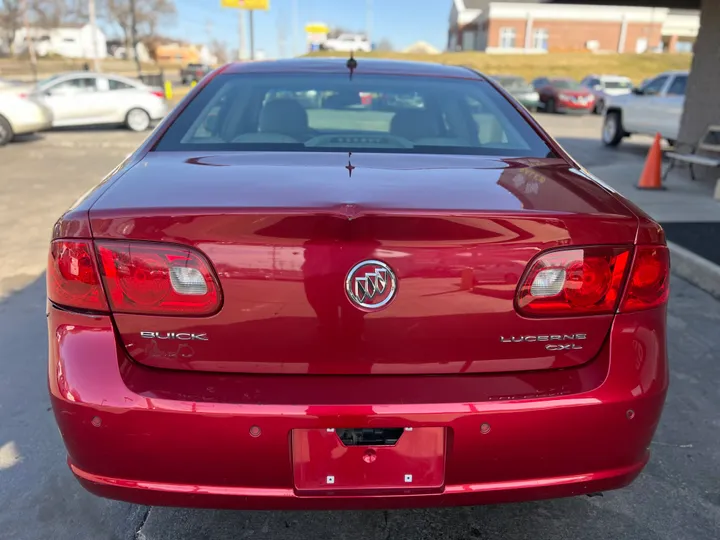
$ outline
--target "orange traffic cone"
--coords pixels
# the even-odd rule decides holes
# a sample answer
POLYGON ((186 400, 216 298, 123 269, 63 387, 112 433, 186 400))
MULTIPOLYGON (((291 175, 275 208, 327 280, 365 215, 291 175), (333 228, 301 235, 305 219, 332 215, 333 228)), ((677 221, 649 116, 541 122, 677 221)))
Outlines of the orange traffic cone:
POLYGON ((647 157, 646 162, 638 183, 636 187, 639 189, 652 190, 661 190, 665 189, 661 181, 662 155, 662 151, 660 145, 660 134, 656 133, 655 137, 647 157))

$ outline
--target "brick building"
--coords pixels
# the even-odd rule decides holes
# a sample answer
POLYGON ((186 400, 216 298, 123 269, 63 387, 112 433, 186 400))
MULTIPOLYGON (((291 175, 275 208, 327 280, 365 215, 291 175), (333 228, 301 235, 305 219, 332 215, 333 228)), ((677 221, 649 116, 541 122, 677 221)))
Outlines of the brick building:
POLYGON ((627 53, 640 53, 648 51, 690 52, 699 27, 699 13, 695 11, 660 8, 548 4, 540 0, 522 2, 503 0, 452 0, 448 36, 448 50, 476 50, 491 53, 531 53, 585 51, 607 51, 627 53))

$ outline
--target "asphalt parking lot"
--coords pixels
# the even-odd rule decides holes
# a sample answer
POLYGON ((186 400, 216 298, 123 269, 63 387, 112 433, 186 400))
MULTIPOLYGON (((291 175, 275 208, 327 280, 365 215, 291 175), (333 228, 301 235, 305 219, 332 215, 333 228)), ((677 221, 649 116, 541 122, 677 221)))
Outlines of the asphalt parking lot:
MULTIPOLYGON (((662 422, 652 446, 653 458, 639 479, 629 488, 593 498, 584 497, 510 505, 427 510, 315 513, 214 511, 141 507, 98 499, 84 492, 72 477, 65 463, 64 450, 51 411, 46 389, 45 264, 51 226, 60 213, 100 179, 141 141, 143 136, 121 130, 55 131, 0 148, 0 352, 0 539, 19 540, 111 540, 282 539, 409 539, 558 540, 572 539, 655 540, 711 540, 720 532, 720 389, 720 302, 676 277, 673 281, 669 313, 669 348, 671 360, 671 388, 662 422)), ((635 141, 616 150, 603 149, 598 140, 601 119, 539 115, 541 121, 577 159, 591 170, 612 160, 636 163, 648 150, 647 140, 635 141)))

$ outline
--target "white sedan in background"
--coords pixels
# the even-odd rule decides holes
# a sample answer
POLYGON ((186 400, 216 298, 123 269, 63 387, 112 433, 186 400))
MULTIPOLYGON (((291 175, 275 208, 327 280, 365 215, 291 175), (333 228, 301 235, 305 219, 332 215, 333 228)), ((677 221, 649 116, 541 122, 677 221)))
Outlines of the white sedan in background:
POLYGON ((150 87, 139 81, 115 75, 109 75, 82 71, 57 75, 39 82, 31 94, 48 107, 53 113, 53 127, 121 124, 134 131, 143 131, 149 129, 153 121, 159 120, 166 115, 168 108, 162 89, 150 87))
POLYGON ((661 74, 651 79, 639 88, 634 89, 630 94, 608 98, 605 109, 605 116, 602 134, 603 143, 608 146, 617 146, 624 138, 634 134, 654 135, 658 133, 673 146, 678 135, 688 78, 688 71, 669 71, 661 74))
POLYGON ((0 88, 0 147, 12 141, 16 135, 26 135, 49 129, 52 125, 52 113, 47 107, 30 96, 18 94, 14 91, 0 88))

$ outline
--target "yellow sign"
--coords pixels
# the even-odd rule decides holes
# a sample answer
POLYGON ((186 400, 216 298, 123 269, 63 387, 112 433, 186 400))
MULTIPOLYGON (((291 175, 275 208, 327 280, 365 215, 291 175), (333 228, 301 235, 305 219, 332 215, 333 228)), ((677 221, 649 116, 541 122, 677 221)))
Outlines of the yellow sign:
POLYGON ((310 23, 305 26, 306 33, 313 34, 325 34, 329 33, 329 27, 323 23, 310 23))
POLYGON ((220 0, 221 7, 242 9, 249 10, 269 10, 269 4, 270 0, 220 0))

